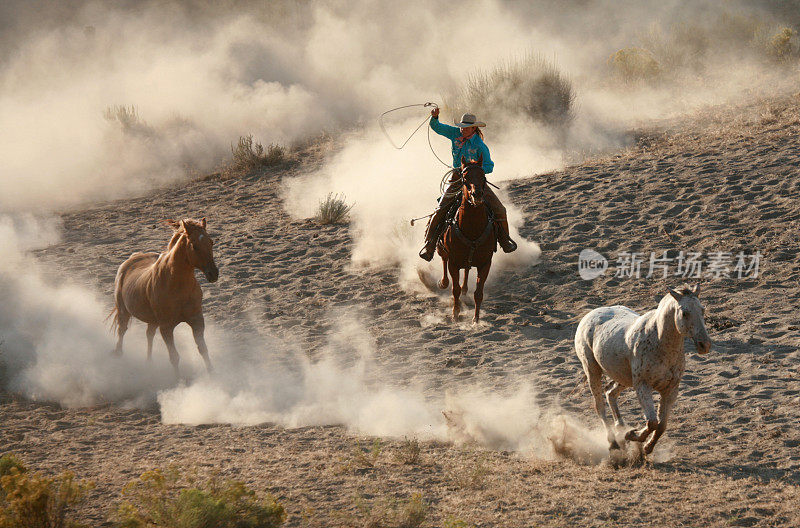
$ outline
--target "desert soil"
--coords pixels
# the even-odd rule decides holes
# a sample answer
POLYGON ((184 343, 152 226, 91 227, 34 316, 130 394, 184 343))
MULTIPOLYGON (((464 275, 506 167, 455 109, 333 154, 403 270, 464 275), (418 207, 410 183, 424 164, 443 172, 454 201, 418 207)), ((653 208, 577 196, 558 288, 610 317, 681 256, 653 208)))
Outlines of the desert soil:
MULTIPOLYGON (((644 312, 681 278, 615 278, 614 256, 624 250, 648 254, 668 250, 762 253, 758 278, 703 278, 701 295, 713 348, 709 356, 698 356, 687 341, 687 370, 667 433, 668 460, 636 466, 587 465, 568 459, 550 460, 468 444, 422 441, 420 460, 409 464, 404 439, 381 438, 378 455, 359 455, 374 443, 335 425, 289 429, 273 425, 162 425, 157 409, 123 409, 113 405, 70 410, 4 393, 0 406, 0 451, 15 451, 32 467, 52 473, 67 469, 96 483, 80 519, 101 527, 124 484, 148 469, 173 464, 212 470, 275 496, 288 510, 287 526, 363 526, 370 515, 419 493, 428 506, 424 527, 464 521, 464 526, 800 526, 800 322, 797 313, 800 296, 800 140, 800 99, 794 97, 702 111, 691 118, 638 130, 633 146, 559 171, 504 183, 506 195, 525 212, 520 234, 540 243, 543 257, 537 266, 497 274, 483 303, 485 326, 453 325, 445 319, 447 308, 439 298, 402 291, 394 268, 357 268, 351 264, 352 237, 346 225, 322 226, 289 218, 280 199, 282 179, 304 167, 265 171, 233 179, 206 178, 145 196, 63 213, 63 241, 36 254, 54 271, 111 296, 115 267, 135 249, 163 248, 167 234, 159 220, 202 214, 208 217, 222 274, 218 284, 204 287, 206 316, 219 326, 236 331, 255 321, 277 336, 288 331, 313 358, 324 346, 333 308, 357 306, 377 344, 377 359, 400 383, 421 382, 427 391, 440 391, 468 380, 501 390, 513 379, 531 379, 543 404, 558 402, 566 411, 592 425, 598 423, 571 342, 580 316, 599 305, 623 304, 644 312), (583 281, 577 273, 577 255, 583 248, 593 248, 611 258, 612 270, 594 281, 583 281)), ((639 409, 631 392, 623 394, 623 413, 638 424, 639 409)))

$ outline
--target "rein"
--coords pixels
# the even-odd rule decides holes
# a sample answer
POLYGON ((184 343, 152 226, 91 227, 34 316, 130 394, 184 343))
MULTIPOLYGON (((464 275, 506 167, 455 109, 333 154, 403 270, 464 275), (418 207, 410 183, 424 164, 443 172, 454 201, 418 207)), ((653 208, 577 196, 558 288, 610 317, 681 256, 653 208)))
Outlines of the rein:
MULTIPOLYGON (((486 242, 493 230, 494 224, 494 215, 490 207, 485 204, 482 204, 487 213, 487 222, 484 230, 478 238, 474 240, 468 238, 463 232, 458 224, 459 213, 457 212, 455 216, 449 222, 456 236, 460 242, 469 248, 468 259, 468 266, 472 267, 473 258, 476 250, 479 246, 486 242)), ((462 184, 464 181, 464 176, 462 173, 462 184)), ((459 205, 459 211, 463 208, 459 205)), ((487 184, 489 182, 484 179, 487 184)))

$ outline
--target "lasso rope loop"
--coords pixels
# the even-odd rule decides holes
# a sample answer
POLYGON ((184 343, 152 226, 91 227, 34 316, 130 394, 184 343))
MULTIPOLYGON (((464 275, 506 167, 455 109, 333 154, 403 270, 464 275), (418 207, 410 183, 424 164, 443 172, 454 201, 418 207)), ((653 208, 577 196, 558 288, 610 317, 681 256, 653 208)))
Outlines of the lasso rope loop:
MULTIPOLYGON (((439 108, 438 104, 431 102, 427 102, 401 106, 391 109, 384 112, 379 116, 378 121, 381 131, 393 147, 399 150, 403 149, 422 126, 428 123, 432 116, 427 116, 414 130, 402 144, 398 146, 389 135, 385 127, 384 121, 384 117, 388 114, 401 109, 417 107, 430 107, 439 108)), ((448 169, 443 175, 440 184, 440 193, 444 199, 451 198, 459 193, 460 190, 453 193, 445 193, 450 184, 449 178, 457 169, 444 161, 438 156, 433 148, 430 137, 430 132, 431 128, 427 126, 427 139, 429 147, 432 153, 437 160, 448 169)), ((411 219, 411 225, 413 226, 415 221, 432 216, 434 213, 419 218, 411 219)), ((487 180, 487 183, 493 187, 499 188, 487 180)))
MULTIPOLYGON (((403 149, 420 128, 429 122, 431 116, 427 116, 414 130, 408 138, 399 146, 393 141, 386 130, 384 122, 384 117, 390 113, 402 109, 416 107, 429 107, 440 108, 435 102, 427 102, 425 103, 421 103, 401 106, 388 110, 380 115, 378 119, 379 125, 384 135, 394 148, 398 149, 403 149)), ((441 160, 434 150, 431 143, 430 136, 430 127, 428 127, 427 137, 430 150, 439 162, 449 169, 452 169, 451 165, 441 160)))

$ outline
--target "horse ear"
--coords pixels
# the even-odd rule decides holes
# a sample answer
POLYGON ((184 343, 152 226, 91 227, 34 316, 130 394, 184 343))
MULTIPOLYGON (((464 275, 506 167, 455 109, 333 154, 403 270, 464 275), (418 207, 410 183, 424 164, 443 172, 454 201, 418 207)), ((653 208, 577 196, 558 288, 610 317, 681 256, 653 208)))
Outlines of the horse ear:
POLYGON ((179 230, 181 226, 177 221, 171 219, 167 219, 163 221, 163 222, 170 227, 173 231, 177 231, 179 230))
POLYGON ((180 223, 180 227, 182 228, 184 232, 188 233, 187 225, 186 224, 185 220, 181 220, 180 223))
POLYGON ((466 159, 463 155, 461 158, 461 165, 463 168, 466 164, 466 159))
POLYGON ((680 301, 683 296, 682 294, 671 288, 668 288, 668 292, 676 301, 680 301))
POLYGON ((700 287, 700 283, 696 283, 692 288, 692 291, 693 295, 698 296, 699 296, 700 287))
POLYGON ((204 216, 201 221, 202 228, 205 229, 206 229, 207 224, 206 219, 204 216))

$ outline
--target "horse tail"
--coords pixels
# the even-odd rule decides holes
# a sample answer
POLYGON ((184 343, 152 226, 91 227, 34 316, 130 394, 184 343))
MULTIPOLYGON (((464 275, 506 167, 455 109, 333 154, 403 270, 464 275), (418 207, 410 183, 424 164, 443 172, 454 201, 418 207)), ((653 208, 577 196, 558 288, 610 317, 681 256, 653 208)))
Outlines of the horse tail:
POLYGON ((108 315, 105 319, 106 324, 111 318, 110 328, 111 327, 112 334, 116 334, 117 330, 119 326, 119 312, 115 301, 115 304, 108 315))

